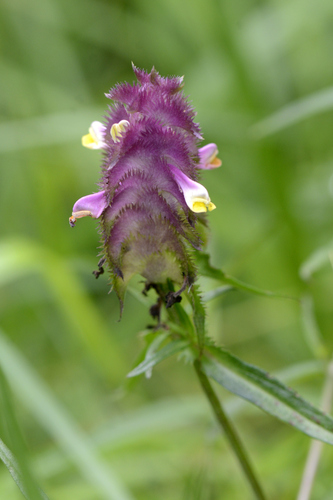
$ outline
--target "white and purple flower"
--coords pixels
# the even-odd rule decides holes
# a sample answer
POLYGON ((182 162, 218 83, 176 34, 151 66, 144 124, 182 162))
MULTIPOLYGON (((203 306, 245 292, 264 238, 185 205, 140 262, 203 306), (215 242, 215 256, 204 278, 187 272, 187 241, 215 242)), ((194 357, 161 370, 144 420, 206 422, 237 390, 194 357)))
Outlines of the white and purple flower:
POLYGON ((217 159, 218 150, 216 144, 212 143, 209 144, 203 147, 198 150, 199 158, 200 159, 199 166, 200 169, 213 169, 218 167, 222 165, 222 161, 218 158, 217 159))
POLYGON ((89 133, 82 137, 82 145, 90 149, 100 149, 106 147, 104 140, 105 132, 106 132, 106 128, 102 123, 98 121, 94 121, 89 128, 89 133))

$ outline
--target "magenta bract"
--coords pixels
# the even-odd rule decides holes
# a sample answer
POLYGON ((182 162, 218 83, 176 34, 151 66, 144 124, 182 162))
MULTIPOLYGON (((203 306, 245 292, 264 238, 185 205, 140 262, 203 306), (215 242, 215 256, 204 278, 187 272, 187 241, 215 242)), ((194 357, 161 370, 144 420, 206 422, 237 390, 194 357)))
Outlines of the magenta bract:
POLYGON ((199 126, 194 120, 195 112, 182 93, 183 77, 162 78, 154 69, 149 73, 132 66, 138 81, 132 85, 127 83, 115 85, 106 96, 113 101, 108 110, 104 123, 94 121, 82 143, 92 149, 101 149, 103 153, 102 175, 99 193, 83 197, 75 203, 70 221, 72 227, 78 218, 88 215, 100 219, 104 260, 109 267, 113 286, 122 304, 127 285, 133 274, 139 274, 145 278, 147 287, 170 282, 183 289, 195 281, 195 271, 190 254, 191 247, 200 248, 201 240, 198 229, 202 217, 201 213, 215 208, 209 197, 207 190, 198 181, 198 170, 214 168, 220 164, 216 158, 217 148, 215 144, 210 144, 198 150, 198 143, 202 139, 199 126))

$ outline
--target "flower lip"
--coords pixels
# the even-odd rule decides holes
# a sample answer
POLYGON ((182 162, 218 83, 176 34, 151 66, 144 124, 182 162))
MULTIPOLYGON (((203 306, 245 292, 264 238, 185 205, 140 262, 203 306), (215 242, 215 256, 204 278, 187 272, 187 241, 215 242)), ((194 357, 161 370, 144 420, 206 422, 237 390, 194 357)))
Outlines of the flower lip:
POLYGON ((104 210, 107 206, 105 191, 99 191, 101 192, 94 193, 90 195, 85 196, 76 201, 73 207, 72 215, 69 219, 69 224, 74 227, 76 220, 83 217, 90 216, 94 218, 99 218, 104 210))
POLYGON ((169 165, 171 171, 176 182, 183 193, 186 203, 191 210, 196 213, 201 213, 214 210, 216 208, 215 204, 211 202, 207 189, 204 186, 188 177, 176 167, 169 165))
POLYGON ((106 143, 104 142, 104 138, 106 127, 102 123, 98 121, 94 121, 89 128, 89 133, 82 137, 82 145, 90 149, 101 149, 106 147, 106 143))
POLYGON ((199 156, 200 161, 198 167, 201 169, 213 169, 218 167, 221 166, 222 162, 219 158, 216 157, 218 153, 218 150, 216 144, 212 143, 209 144, 203 147, 198 150, 199 156))
POLYGON ((130 124, 129 121, 125 120, 121 120, 121 121, 112 125, 110 130, 110 134, 114 142, 117 143, 121 141, 122 135, 130 124))

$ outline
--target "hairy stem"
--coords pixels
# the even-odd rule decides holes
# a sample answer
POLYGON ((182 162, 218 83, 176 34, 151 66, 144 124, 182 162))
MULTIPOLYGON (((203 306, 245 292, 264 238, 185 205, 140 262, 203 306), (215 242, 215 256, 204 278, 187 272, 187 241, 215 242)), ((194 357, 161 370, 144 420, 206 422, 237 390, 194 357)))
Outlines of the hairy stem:
POLYGON ((194 366, 202 388, 208 399, 214 413, 232 448, 237 457, 257 499, 262 500, 266 498, 253 470, 245 450, 232 424, 229 420, 224 411, 221 404, 208 379, 201 369, 201 364, 199 360, 195 360, 194 366))

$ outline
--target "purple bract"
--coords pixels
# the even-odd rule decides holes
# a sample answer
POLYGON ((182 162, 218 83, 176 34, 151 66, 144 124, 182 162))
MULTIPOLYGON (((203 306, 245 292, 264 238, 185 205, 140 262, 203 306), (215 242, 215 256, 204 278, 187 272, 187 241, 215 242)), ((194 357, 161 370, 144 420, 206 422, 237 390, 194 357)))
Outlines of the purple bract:
POLYGON ((162 78, 154 69, 149 73, 132 66, 138 82, 131 85, 126 83, 116 85, 106 96, 113 101, 109 108, 104 123, 93 122, 87 135, 82 138, 83 145, 92 149, 101 149, 104 155, 100 191, 81 198, 75 203, 70 221, 72 227, 78 218, 89 216, 100 219, 103 253, 102 262, 107 264, 111 274, 112 283, 122 306, 124 294, 129 281, 134 274, 139 274, 146 279, 146 288, 173 283, 183 290, 195 281, 195 272, 190 253, 192 247, 199 249, 201 244, 198 227, 203 217, 201 213, 213 210, 215 206, 210 200, 207 190, 198 181, 199 169, 211 169, 220 166, 221 162, 216 156, 218 151, 215 144, 210 144, 198 149, 198 143, 202 139, 199 126, 194 120, 195 112, 182 93, 183 77, 162 78))

